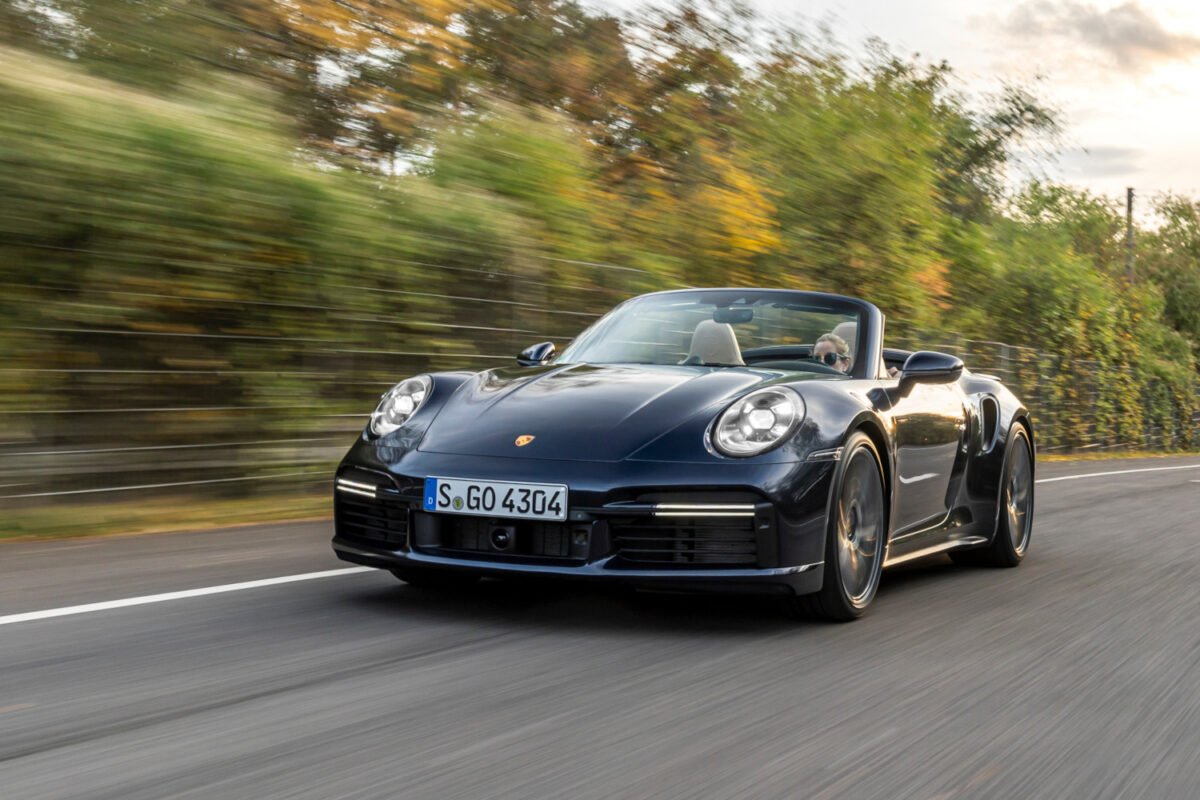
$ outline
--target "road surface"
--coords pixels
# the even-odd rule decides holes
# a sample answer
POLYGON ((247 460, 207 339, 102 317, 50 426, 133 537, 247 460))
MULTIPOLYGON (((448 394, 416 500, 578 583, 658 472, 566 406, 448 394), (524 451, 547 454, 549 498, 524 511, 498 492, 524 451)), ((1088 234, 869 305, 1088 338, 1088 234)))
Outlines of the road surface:
POLYGON ((940 558, 888 572, 869 616, 847 625, 791 622, 760 599, 528 592, 490 584, 462 598, 425 594, 376 571, 344 570, 328 550, 328 522, 236 528, 216 532, 0 545, 0 796, 6 800, 210 798, 735 798, 1195 798, 1200 792, 1200 458, 1043 465, 1031 555, 1017 570, 967 569, 940 558))

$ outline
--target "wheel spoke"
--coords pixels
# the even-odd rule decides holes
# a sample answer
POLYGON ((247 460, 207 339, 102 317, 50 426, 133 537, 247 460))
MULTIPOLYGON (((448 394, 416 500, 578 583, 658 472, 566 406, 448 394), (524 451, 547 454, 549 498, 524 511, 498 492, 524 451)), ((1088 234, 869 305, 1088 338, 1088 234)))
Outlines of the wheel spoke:
POLYGON ((860 449, 852 453, 843 476, 837 512, 836 548, 839 574, 843 589, 853 603, 858 604, 868 602, 878 581, 881 556, 881 542, 883 530, 882 484, 875 460, 868 450, 860 449))
POLYGON ((1014 549, 1018 554, 1022 553, 1027 545, 1031 521, 1030 512, 1032 501, 1032 479, 1031 458, 1027 447, 1022 440, 1017 440, 1019 449, 1014 453, 1005 490, 1005 510, 1007 517, 1010 538, 1014 549))
POLYGON ((856 592, 860 582, 861 560, 856 549, 852 543, 844 540, 846 545, 842 548, 841 570, 843 583, 851 597, 856 592))

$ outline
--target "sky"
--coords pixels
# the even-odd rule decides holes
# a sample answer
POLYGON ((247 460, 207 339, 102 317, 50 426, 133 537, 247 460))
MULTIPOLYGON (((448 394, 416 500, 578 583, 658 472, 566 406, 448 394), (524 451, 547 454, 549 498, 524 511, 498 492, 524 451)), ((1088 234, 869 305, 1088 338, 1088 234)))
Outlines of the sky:
MULTIPOLYGON (((1200 0, 849 0, 745 0, 768 19, 779 19, 810 28, 824 22, 847 49, 859 48, 869 37, 879 37, 899 55, 919 54, 925 61, 949 61, 964 90, 980 96, 1009 80, 1033 86, 1037 95, 1061 110, 1066 127, 1058 162, 1041 167, 1051 177, 1085 187, 1100 195, 1124 198, 1125 187, 1132 185, 1140 198, 1170 191, 1200 196, 1200 0)), ((591 5, 622 13, 642 5, 635 0, 592 0, 591 5)))

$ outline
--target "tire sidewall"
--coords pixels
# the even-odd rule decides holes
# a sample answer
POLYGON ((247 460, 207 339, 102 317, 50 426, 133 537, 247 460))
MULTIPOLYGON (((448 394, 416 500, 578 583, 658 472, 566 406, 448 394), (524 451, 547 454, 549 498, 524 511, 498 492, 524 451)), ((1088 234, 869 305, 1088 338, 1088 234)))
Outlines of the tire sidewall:
POLYGON ((833 600, 839 606, 840 616, 851 618, 861 616, 871 604, 878 590, 884 560, 890 536, 890 505, 888 501, 880 455, 872 440, 864 432, 856 431, 847 440, 843 448, 843 456, 838 462, 834 473, 827 510, 827 518, 824 579, 826 597, 833 600), (878 547, 880 551, 874 567, 871 592, 857 604, 848 595, 842 582, 840 565, 838 559, 837 535, 838 507, 841 497, 845 472, 853 458, 859 450, 865 450, 869 453, 878 472, 881 492, 880 502, 884 517, 883 529, 878 547))
POLYGON ((1006 448, 1005 459, 997 492, 996 523, 992 545, 993 555, 998 562, 1014 566, 1020 562, 1028 552, 1032 539, 1032 527, 1036 502, 1034 460, 1033 450, 1028 434, 1020 423, 1014 423, 1006 448), (1030 499, 1028 511, 1029 532, 1024 542, 1024 548, 1019 552, 1013 544, 1005 501, 1006 488, 1015 465, 1014 459, 1020 447, 1024 448, 1030 460, 1030 499))

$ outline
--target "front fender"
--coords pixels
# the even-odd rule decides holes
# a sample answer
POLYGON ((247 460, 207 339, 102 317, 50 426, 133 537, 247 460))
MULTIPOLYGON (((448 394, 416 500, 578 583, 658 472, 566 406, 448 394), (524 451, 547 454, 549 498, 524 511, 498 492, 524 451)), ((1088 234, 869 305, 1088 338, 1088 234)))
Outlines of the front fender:
POLYGON ((360 433, 359 441, 389 451, 392 457, 388 460, 395 461, 405 453, 418 447, 427 430, 434 421, 447 399, 451 396, 468 380, 475 375, 471 372, 441 372, 429 374, 432 384, 430 395, 424 404, 398 429, 382 436, 378 436, 371 432, 369 424, 365 426, 360 433))

